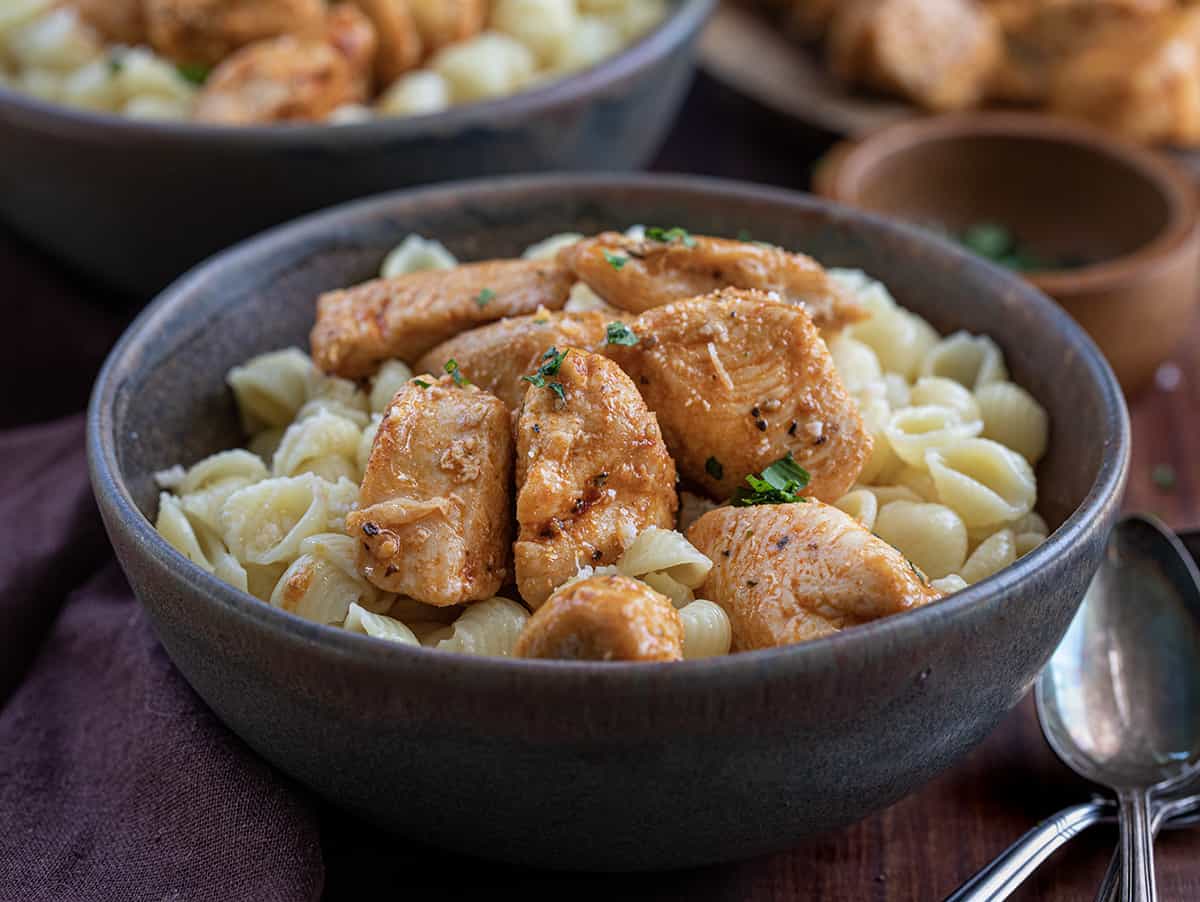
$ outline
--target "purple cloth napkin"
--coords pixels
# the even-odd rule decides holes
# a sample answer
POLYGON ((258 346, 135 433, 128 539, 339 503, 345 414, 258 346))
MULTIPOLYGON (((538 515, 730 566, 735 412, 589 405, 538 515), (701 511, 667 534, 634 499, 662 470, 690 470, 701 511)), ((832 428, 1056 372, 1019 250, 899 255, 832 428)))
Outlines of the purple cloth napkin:
POLYGON ((317 814, 307 795, 259 759, 217 721, 170 664, 110 552, 87 481, 82 418, 78 416, 0 435, 0 636, 5 637, 0 666, 0 900, 252 900, 288 902, 318 899, 324 879, 317 814))

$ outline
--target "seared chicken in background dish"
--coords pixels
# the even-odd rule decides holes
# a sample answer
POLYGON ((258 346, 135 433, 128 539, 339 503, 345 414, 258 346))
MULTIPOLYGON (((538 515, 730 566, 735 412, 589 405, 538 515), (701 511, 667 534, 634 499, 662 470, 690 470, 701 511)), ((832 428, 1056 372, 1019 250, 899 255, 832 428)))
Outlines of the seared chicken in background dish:
POLYGON ((541 311, 534 314, 509 318, 465 332, 438 346, 417 361, 415 371, 439 372, 447 361, 454 359, 473 383, 494 394, 513 410, 520 407, 529 384, 523 378, 538 369, 543 354, 550 347, 596 350, 604 344, 607 324, 613 321, 612 316, 597 312, 571 313, 541 311))
POLYGON ((150 44, 159 53, 177 62, 195 65, 214 66, 239 49, 255 42, 287 35, 318 38, 324 27, 325 5, 321 0, 142 0, 150 44))
POLYGON ((517 642, 515 653, 516 657, 570 660, 612 661, 677 661, 683 659, 684 627, 671 601, 639 580, 613 575, 586 578, 559 588, 529 620, 517 642))
POLYGON ((68 5, 77 10, 82 20, 94 28, 104 40, 128 46, 133 46, 147 42, 145 7, 147 0, 72 0, 68 5))
POLYGON ((348 378, 361 378, 374 372, 382 361, 393 357, 412 362, 439 344, 466 330, 505 318, 534 313, 540 308, 562 309, 574 280, 567 269, 552 261, 504 260, 462 265, 453 269, 415 272, 324 294, 318 300, 316 321, 310 339, 315 360, 324 371, 348 378))
POLYGON ((424 46, 408 0, 354 0, 373 24, 378 39, 379 51, 374 63, 375 71, 380 84, 390 84, 403 74, 417 66, 422 58, 424 46))
POLYGON ((512 437, 508 411, 496 397, 470 386, 460 386, 452 375, 437 380, 413 379, 396 394, 384 415, 373 444, 359 496, 358 508, 346 516, 346 532, 361 543, 359 568, 373 585, 430 605, 447 606, 494 597, 508 575, 511 510, 512 437))
POLYGON ((664 444, 655 415, 649 410, 635 386, 616 364, 601 356, 576 349, 548 349, 529 385, 516 426, 517 518, 519 533, 514 549, 516 580, 522 598, 536 610, 556 588, 585 568, 615 563, 642 530, 650 526, 673 529, 677 504, 675 466, 664 444))
POLYGON ((606 353, 628 373, 659 420, 667 444, 682 475, 719 500, 727 499, 749 474, 759 472, 788 453, 812 476, 806 494, 829 502, 843 495, 855 482, 873 446, 853 400, 842 385, 824 341, 803 308, 781 305, 762 293, 731 290, 655 308, 630 322, 636 344, 606 346, 606 353))
POLYGON ((609 304, 636 313, 728 287, 760 290, 773 293, 780 302, 802 306, 823 331, 836 331, 865 317, 865 311, 831 282, 824 268, 807 256, 758 243, 690 235, 681 229, 648 230, 648 235, 661 233, 660 237, 633 238, 617 233, 604 233, 568 247, 560 253, 560 259, 582 281, 609 304))
POLYGON ((720 508, 703 515, 688 531, 688 540, 715 563, 698 594, 719 604, 731 618, 734 652, 761 649, 809 640, 932 602, 941 597, 903 555, 838 508, 816 502, 720 508))

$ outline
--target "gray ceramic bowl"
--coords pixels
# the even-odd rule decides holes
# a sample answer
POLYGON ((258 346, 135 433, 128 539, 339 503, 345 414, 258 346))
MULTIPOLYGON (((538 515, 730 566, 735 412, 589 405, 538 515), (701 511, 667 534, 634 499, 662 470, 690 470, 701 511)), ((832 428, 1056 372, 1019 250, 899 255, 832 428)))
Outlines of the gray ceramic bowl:
POLYGON ((1062 311, 1023 281, 911 228, 785 191, 688 178, 562 176, 476 182, 409 192, 344 206, 272 232, 218 257, 175 284, 141 315, 112 353, 95 387, 88 428, 93 483, 116 552, 175 664, 218 715, 263 756, 331 800, 398 832, 472 854, 554 868, 656 869, 742 857, 788 846, 801 837, 847 824, 904 796, 977 744, 1024 694, 1068 625, 1098 561, 1125 482, 1130 445, 1128 416, 1113 375, 1090 340, 1062 311), (316 293, 374 275, 386 251, 410 230, 437 237, 464 259, 514 255, 537 239, 568 229, 590 232, 639 222, 683 226, 697 232, 752 235, 808 251, 830 264, 862 267, 882 278, 900 300, 943 331, 964 328, 992 335, 1004 348, 1013 376, 1050 409, 1052 449, 1040 468, 1042 513, 1056 529, 1048 541, 1013 567, 943 602, 807 644, 707 661, 654 665, 541 662, 469 658, 404 647, 311 624, 240 593, 190 564, 153 532, 154 470, 232 446, 241 439, 224 372, 255 353, 306 341, 316 293))
POLYGON ((440 114, 346 126, 228 128, 182 123, 151 123, 48 104, 0 87, 0 217, 69 263, 115 287, 148 297, 203 258, 241 239, 306 212, 388 189, 496 174, 561 170, 630 170, 646 165, 672 122, 691 78, 694 43, 716 0, 672 0, 673 13, 662 26, 633 47, 590 70, 510 98, 456 108, 440 114))

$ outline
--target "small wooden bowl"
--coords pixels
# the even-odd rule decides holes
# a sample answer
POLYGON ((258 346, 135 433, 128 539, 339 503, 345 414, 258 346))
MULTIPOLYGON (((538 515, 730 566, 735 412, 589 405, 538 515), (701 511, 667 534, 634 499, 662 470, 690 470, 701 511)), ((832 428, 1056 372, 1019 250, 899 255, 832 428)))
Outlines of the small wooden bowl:
POLYGON ((1030 273, 1026 278, 1060 303, 1090 333, 1108 357, 1127 395, 1144 386, 1187 330, 1197 296, 1200 255, 1196 187, 1181 169, 1164 157, 1091 128, 1044 115, 1021 113, 976 113, 912 120, 883 128, 860 141, 837 147, 815 174, 815 191, 831 199, 891 216, 957 231, 983 221, 1001 223, 1041 255, 1099 261, 1075 268, 1030 273))

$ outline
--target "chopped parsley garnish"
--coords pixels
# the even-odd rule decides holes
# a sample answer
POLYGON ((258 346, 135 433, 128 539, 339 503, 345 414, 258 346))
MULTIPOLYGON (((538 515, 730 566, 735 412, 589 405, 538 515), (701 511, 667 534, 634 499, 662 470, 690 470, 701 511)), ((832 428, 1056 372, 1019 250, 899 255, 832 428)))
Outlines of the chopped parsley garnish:
POLYGON ((108 59, 108 67, 111 74, 115 76, 119 74, 123 69, 124 63, 122 56, 116 53, 112 53, 108 59))
POLYGON ((555 376, 559 373, 563 361, 568 354, 570 350, 558 351, 556 347, 552 347, 541 357, 542 363, 534 374, 523 376, 522 379, 535 387, 542 388, 548 387, 560 400, 565 402, 565 388, 561 382, 547 382, 547 378, 555 376))
POLYGON ((696 241, 687 230, 677 227, 666 229, 658 227, 650 227, 645 230, 645 237, 650 240, 666 243, 680 241, 685 247, 692 248, 696 246, 696 241))
POLYGON ((1171 491, 1176 487, 1177 481, 1176 473, 1173 467, 1168 464, 1156 464, 1151 471, 1151 479, 1155 486, 1164 491, 1171 491))
POLYGON ((927 577, 910 559, 906 558, 908 564, 914 573, 922 583, 927 586, 929 585, 927 577))
POLYGON ((632 346, 637 344, 639 340, 637 335, 625 323, 617 322, 612 322, 607 325, 607 344, 612 345, 632 346))
POLYGON ((189 82, 195 85, 200 86, 204 85, 212 71, 211 67, 199 64, 183 63, 177 65, 177 70, 182 77, 189 82))
POLYGON ((475 298, 475 303, 481 308, 486 307, 488 303, 495 299, 496 294, 492 289, 484 287, 475 298))
POLYGON ((454 359, 450 359, 444 366, 444 371, 452 376, 454 383, 459 387, 470 387, 472 384, 461 371, 459 365, 454 359))
POLYGON ((566 399, 565 392, 565 388, 562 383, 555 381, 547 384, 548 388, 555 393, 555 394, 560 401, 565 403, 566 399))
POLYGON ((627 256, 604 251, 604 257, 608 264, 616 271, 620 272, 629 260, 627 256))
POLYGON ((413 379, 412 382, 422 389, 427 389, 431 386, 429 383, 423 380, 419 379, 413 379))
POLYGON ((743 228, 738 231, 736 236, 737 240, 745 243, 753 242, 753 236, 750 230, 743 228))
POLYGON ((747 487, 738 488, 732 501, 733 505, 741 507, 765 504, 780 504, 806 501, 799 493, 810 483, 810 474, 796 462, 789 451, 785 457, 767 467, 758 475, 751 474, 746 477, 747 487))
POLYGON ((711 456, 706 460, 705 467, 706 472, 714 479, 719 481, 723 479, 723 466, 717 458, 711 456))

